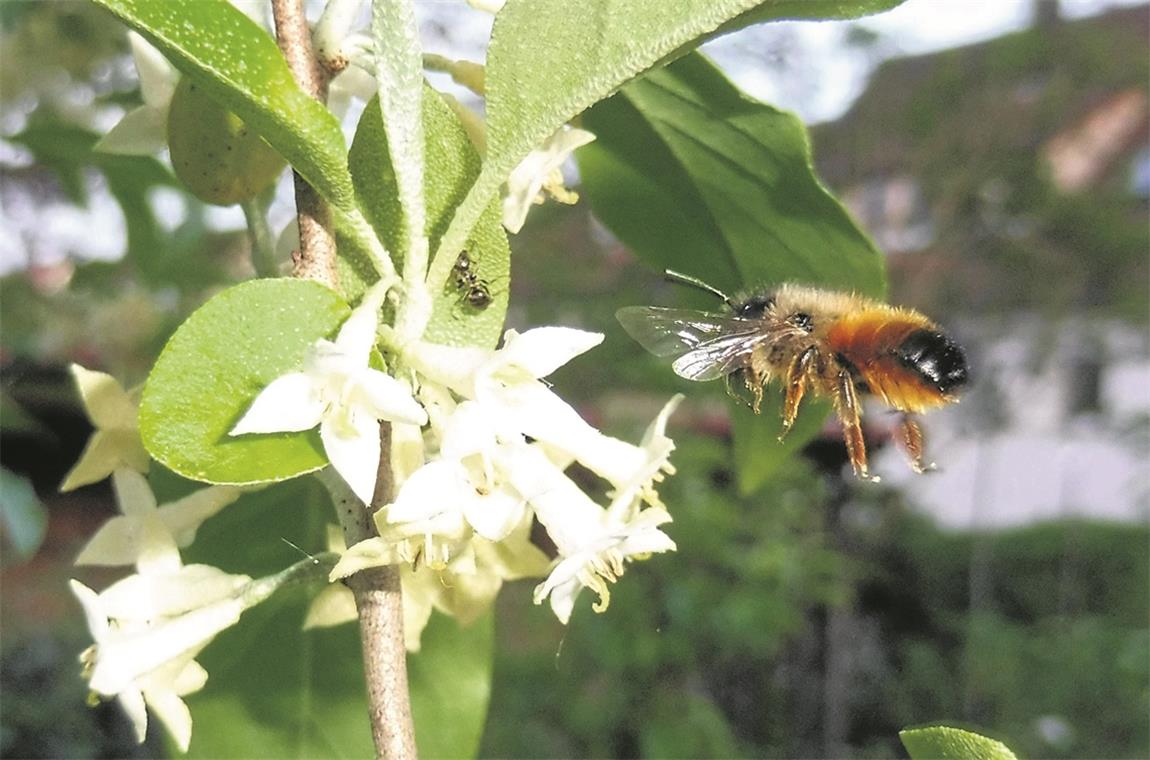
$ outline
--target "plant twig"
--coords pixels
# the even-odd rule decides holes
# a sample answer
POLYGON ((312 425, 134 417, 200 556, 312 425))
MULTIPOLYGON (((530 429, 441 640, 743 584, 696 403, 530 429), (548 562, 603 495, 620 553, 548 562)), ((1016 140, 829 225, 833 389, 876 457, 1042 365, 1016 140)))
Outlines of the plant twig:
MULTIPOLYGON (((359 617, 372 731, 377 756, 391 760, 406 760, 416 756, 406 665, 401 585, 398 567, 391 566, 360 571, 345 581, 354 594, 359 617)), ((296 173, 295 183, 300 232, 300 250, 294 258, 294 276, 320 281, 334 289, 337 285, 335 264, 336 248, 331 229, 331 211, 312 188, 296 173)), ((296 80, 305 91, 322 101, 326 96, 326 77, 315 56, 301 0, 272 0, 278 42, 296 80)), ((348 546, 377 535, 369 506, 362 503, 333 471, 320 479, 329 488, 348 546)), ((394 487, 390 464, 390 425, 380 426, 381 452, 374 503, 392 502, 394 487)))
MULTIPOLYGON (((317 192, 297 173, 293 172, 294 178, 300 239, 300 250, 293 254, 293 275, 318 281, 334 289, 338 289, 338 279, 335 266, 336 250, 330 211, 317 192)), ((310 34, 301 0, 273 0, 272 4, 277 40, 295 80, 303 90, 321 102, 326 99, 327 79, 313 52, 310 34)))

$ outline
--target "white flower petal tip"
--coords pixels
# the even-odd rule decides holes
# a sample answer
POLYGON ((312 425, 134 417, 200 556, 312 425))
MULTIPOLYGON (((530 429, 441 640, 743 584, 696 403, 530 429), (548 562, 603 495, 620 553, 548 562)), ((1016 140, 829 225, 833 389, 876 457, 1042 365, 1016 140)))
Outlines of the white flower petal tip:
POLYGON ((242 417, 229 432, 229 436, 286 432, 300 432, 312 429, 320 423, 324 410, 324 405, 313 378, 302 372, 294 372, 278 377, 260 392, 242 417))
POLYGON ((59 487, 63 493, 85 485, 103 480, 118 468, 125 467, 142 473, 148 470, 150 460, 141 440, 138 428, 138 414, 136 400, 112 376, 73 364, 70 368, 86 412, 95 429, 80 459, 71 469, 59 487))
POLYGON ((163 150, 167 144, 166 128, 169 105, 179 78, 178 72, 164 57, 161 53, 136 32, 128 32, 134 60, 139 76, 141 96, 145 104, 130 111, 105 135, 94 146, 94 150, 107 153, 133 155, 152 155, 163 150))
POLYGON ((518 233, 522 228, 531 207, 542 202, 542 191, 563 202, 573 202, 576 197, 564 188, 560 171, 563 164, 576 149, 593 141, 596 136, 591 132, 565 125, 525 158, 511 173, 507 180, 503 202, 503 225, 509 232, 518 233))

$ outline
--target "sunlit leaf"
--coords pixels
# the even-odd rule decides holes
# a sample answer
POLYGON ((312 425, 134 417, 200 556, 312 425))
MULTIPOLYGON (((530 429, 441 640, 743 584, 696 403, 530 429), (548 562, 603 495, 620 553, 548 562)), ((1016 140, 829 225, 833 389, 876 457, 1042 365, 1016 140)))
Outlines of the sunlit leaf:
MULTIPOLYGON (((490 305, 482 309, 470 307, 452 279, 434 295, 434 313, 424 337, 428 340, 445 344, 494 346, 500 337, 509 295, 509 247, 501 225, 497 204, 492 204, 463 245, 474 265, 475 274, 485 282, 492 297, 490 305)), ((439 94, 427 87, 425 91, 423 113, 427 166, 424 174, 427 217, 427 232, 434 248, 445 230, 455 207, 459 204, 479 172, 480 160, 458 119, 439 94)), ((365 110, 358 127, 350 155, 353 178, 364 211, 389 250, 401 250, 401 215, 395 174, 388 160, 389 148, 378 108, 373 101, 365 110)))
POLYGON ((484 727, 491 690, 494 637, 494 615, 488 612, 465 628, 445 615, 434 613, 422 635, 420 652, 407 658, 417 745, 421 756, 432 758, 467 758, 477 754, 484 727))
POLYGON ((912 760, 1015 760, 1015 756, 1011 750, 999 741, 968 731, 946 726, 935 726, 926 728, 902 730, 898 733, 912 760))
POLYGON ((314 282, 290 279, 265 279, 245 283, 219 293, 189 317, 168 342, 150 374, 141 400, 140 433, 151 456, 181 475, 202 482, 238 484, 277 481, 321 468, 327 463, 317 431, 231 437, 227 435, 263 388, 277 377, 302 368, 308 348, 319 338, 332 337, 349 313, 349 307, 336 293, 314 282))
POLYGON ((573 117, 653 66, 684 53, 722 29, 774 18, 845 18, 883 10, 894 4, 893 0, 802 0, 680 0, 671 4, 657 0, 585 0, 576 4, 557 0, 521 0, 507 4, 496 17, 487 56, 486 83, 488 130, 488 152, 481 176, 461 208, 445 238, 449 246, 457 246, 510 172, 529 152, 573 117))
POLYGON ((338 121, 324 106, 301 90, 296 84, 279 49, 267 32, 226 0, 197 0, 193 2, 174 2, 170 0, 96 0, 153 44, 185 75, 193 78, 208 94, 254 129, 330 202, 343 209, 352 209, 354 200, 346 159, 346 146, 338 121))

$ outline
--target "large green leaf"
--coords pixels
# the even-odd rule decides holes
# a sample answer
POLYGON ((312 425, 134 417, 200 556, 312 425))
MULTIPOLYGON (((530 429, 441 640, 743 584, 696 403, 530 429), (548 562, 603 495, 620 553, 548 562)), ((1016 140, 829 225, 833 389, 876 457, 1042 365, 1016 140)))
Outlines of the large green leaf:
MULTIPOLYGON (((424 336, 429 341, 446 344, 494 346, 499 339, 507 307, 509 291, 509 247, 501 224, 498 204, 492 204, 462 246, 468 253, 477 275, 485 281, 493 298, 491 304, 482 310, 468 305, 452 279, 434 294, 434 312, 424 336)), ((424 173, 427 234, 434 247, 446 229, 453 211, 463 199, 479 172, 480 159, 457 117, 439 94, 426 87, 423 108, 423 132, 426 137, 426 169, 424 173)), ((377 104, 373 100, 363 112, 350 153, 353 180, 365 214, 389 250, 403 250, 402 213, 396 179, 389 156, 389 147, 377 104)), ((349 271, 344 277, 345 284, 350 284, 353 276, 349 271)))
POLYGON ((655 0, 585 0, 576 4, 558 0, 520 0, 506 5, 496 17, 487 57, 486 85, 488 128, 488 152, 482 174, 457 215, 445 239, 448 246, 457 248, 510 170, 563 124, 653 66, 681 54, 721 30, 774 18, 849 18, 890 8, 897 0, 678 0, 672 3, 655 0))
MULTIPOLYGON (((729 292, 791 281, 881 295, 885 287, 882 256, 815 176, 805 128, 794 116, 744 96, 702 54, 694 53, 633 83, 586 113, 583 123, 599 137, 579 152, 583 188, 598 217, 643 259, 657 269, 671 268, 693 274, 729 292)), ((805 408, 785 444, 779 445, 779 402, 775 393, 756 419, 740 404, 733 411, 737 471, 743 491, 756 490, 795 451, 817 434, 827 407, 805 408)))
POLYGON ((145 446, 153 457, 182 476, 205 482, 241 484, 282 480, 326 466, 327 462, 317 431, 232 437, 228 434, 261 390, 275 378, 301 368, 309 347, 320 338, 331 337, 349 314, 349 307, 336 293, 314 282, 290 279, 268 279, 248 282, 221 292, 190 316, 168 342, 150 374, 141 400, 140 429, 145 446))
POLYGON ((1010 749, 1000 742, 978 734, 960 729, 946 726, 935 726, 923 728, 902 730, 898 733, 912 760, 1015 760, 1016 757, 1010 749))
POLYGON ((477 754, 485 723, 491 690, 494 646, 494 614, 491 610, 465 628, 445 615, 434 613, 423 633, 420 653, 408 657, 409 680, 417 745, 421 756, 429 758, 467 758, 477 754))
POLYGON ((345 211, 354 208, 354 197, 346 160, 346 145, 337 119, 321 104, 298 88, 278 47, 266 31, 225 0, 95 0, 149 40, 185 75, 193 78, 210 95, 241 118, 291 163, 294 168, 329 201, 345 211))
POLYGON ((658 268, 681 268, 725 288, 795 281, 882 296, 884 286, 882 256, 815 176, 806 130, 797 117, 747 97, 701 54, 695 53, 639 80, 585 114, 584 122, 599 138, 579 152, 584 188, 597 216, 640 256, 658 268))

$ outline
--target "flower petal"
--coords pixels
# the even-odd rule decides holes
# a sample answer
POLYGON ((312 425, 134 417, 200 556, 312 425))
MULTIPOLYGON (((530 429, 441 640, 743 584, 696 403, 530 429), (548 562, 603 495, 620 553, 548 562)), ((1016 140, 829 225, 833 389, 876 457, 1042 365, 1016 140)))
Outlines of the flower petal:
POLYGON ((137 407, 129 395, 115 378, 105 373, 90 370, 78 364, 72 364, 69 368, 79 390, 86 411, 90 420, 97 428, 137 428, 137 407))
POLYGON ((68 492, 79 487, 104 480, 117 468, 126 467, 141 472, 147 472, 149 467, 149 456, 144 448, 137 429, 97 429, 90 438, 80 458, 68 473, 59 487, 60 492, 68 492))
POLYGON ((480 536, 491 541, 498 541, 506 537, 523 519, 526 513, 527 502, 516 492, 508 488, 500 488, 486 495, 476 495, 462 501, 462 511, 468 522, 480 536))
POLYGON ((94 640, 98 644, 103 640, 109 630, 108 617, 104 610, 99 594, 85 585, 73 579, 69 581, 69 586, 80 603, 82 607, 89 630, 94 640))
POLYGON ((388 506, 386 513, 386 521, 393 524, 429 520, 446 511, 451 511, 462 501, 475 498, 475 492, 467 477, 467 471, 455 460, 436 460, 426 464, 411 475, 399 490, 395 502, 388 506))
POLYGON ((188 547, 194 540, 196 531, 203 522, 237 500, 244 493, 241 489, 229 486, 212 486, 194 492, 183 498, 159 507, 159 516, 180 547, 188 547))
POLYGON ((152 156, 161 152, 167 147, 166 125, 167 121, 167 108, 162 109, 145 105, 131 110, 99 140, 95 144, 92 149, 99 152, 120 155, 152 156))
POLYGON ((338 583, 332 583, 317 594, 309 606, 305 620, 302 626, 304 630, 315 628, 332 627, 356 620, 358 615, 353 594, 346 586, 338 583))
POLYGON ((138 689, 126 689, 115 696, 116 700, 134 728, 138 743, 143 743, 146 737, 147 727, 147 712, 143 695, 138 689))
POLYGON ((371 351, 377 340, 377 329, 384 292, 378 286, 367 293, 342 326, 334 343, 338 350, 347 356, 362 360, 361 367, 367 367, 371 351))
POLYGON ((219 633, 237 622, 244 607, 242 600, 235 598, 198 609, 137 633, 125 633, 99 643, 98 656, 89 684, 92 690, 109 696, 118 694, 127 689, 134 681, 179 658, 191 659, 219 633))
POLYGON ((508 331, 504 339, 504 345, 484 368, 485 372, 498 377, 506 375, 528 377, 538 379, 549 375, 575 357, 600 344, 604 338, 604 334, 563 327, 538 327, 519 334, 512 330, 508 331))
POLYGON ((368 369, 356 374, 354 379, 358 393, 352 403, 362 400, 367 408, 380 420, 392 421, 421 426, 427 423, 428 419, 426 411, 414 398, 408 386, 395 378, 380 371, 372 369, 368 369))
POLYGON ((129 37, 132 53, 139 77, 142 98, 147 105, 166 110, 174 92, 179 79, 179 73, 171 63, 158 50, 137 33, 129 31, 129 37))
POLYGON ((364 504, 371 506, 380 462, 381 450, 379 421, 365 414, 347 416, 343 421, 327 417, 321 423, 320 432, 325 451, 332 466, 364 504))
POLYGON ((343 552, 339 560, 329 574, 329 582, 334 582, 350 576, 363 569, 398 564, 401 560, 393 545, 381 538, 375 537, 357 543, 343 552))
POLYGON ((192 719, 189 709, 183 700, 173 691, 156 689, 144 691, 144 698, 148 706, 168 731, 180 751, 186 753, 190 744, 192 729, 192 719))
POLYGON ((503 205, 503 225, 512 233, 520 232, 528 212, 535 203, 540 191, 552 172, 561 167, 571 153, 577 148, 594 140, 594 133, 564 125, 541 145, 530 153, 510 174, 506 184, 503 205))
POLYGON ((451 346, 423 342, 419 342, 405 351, 405 358, 410 366, 420 374, 454 391, 465 398, 475 398, 475 378, 478 371, 496 352, 472 346, 463 347, 451 346))
POLYGON ((228 434, 234 436, 251 433, 297 432, 312 429, 319 424, 324 410, 324 406, 312 377, 302 372, 292 372, 276 378, 258 395, 244 415, 228 434))

